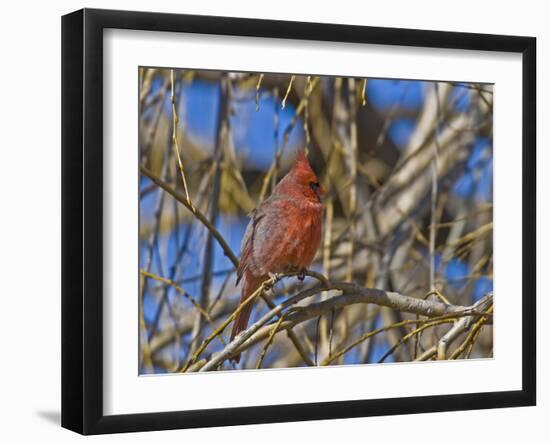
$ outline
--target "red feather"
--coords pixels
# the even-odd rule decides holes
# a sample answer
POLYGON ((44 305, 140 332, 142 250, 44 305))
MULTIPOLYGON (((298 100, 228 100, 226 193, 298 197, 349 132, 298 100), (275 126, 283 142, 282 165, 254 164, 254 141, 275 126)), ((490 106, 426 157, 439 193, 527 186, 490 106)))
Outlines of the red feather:
MULTIPOLYGON (((252 295, 268 277, 268 273, 279 273, 304 270, 311 265, 321 240, 323 212, 321 197, 325 191, 318 183, 318 179, 304 153, 300 151, 292 168, 275 187, 271 196, 250 214, 251 218, 241 244, 241 256, 237 272, 237 283, 243 279, 240 303, 252 295)), ((231 335, 231 341, 239 333, 247 328, 252 306, 250 302, 235 318, 231 335)), ((241 356, 237 356, 233 359, 238 362, 241 356)))

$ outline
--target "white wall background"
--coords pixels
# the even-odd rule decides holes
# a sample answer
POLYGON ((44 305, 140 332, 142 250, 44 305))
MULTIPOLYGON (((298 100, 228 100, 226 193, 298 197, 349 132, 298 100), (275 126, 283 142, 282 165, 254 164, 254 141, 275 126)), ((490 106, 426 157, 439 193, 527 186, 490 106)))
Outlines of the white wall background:
MULTIPOLYGON (((544 123, 550 119, 550 96, 543 79, 549 76, 550 36, 544 2, 529 1, 490 4, 465 0, 444 5, 439 1, 405 1, 359 2, 351 0, 301 3, 294 0, 278 0, 274 2, 217 1, 183 2, 126 0, 75 2, 57 0, 50 2, 4 2, 2 10, 0 69, 0 265, 2 308, 0 315, 0 438, 4 441, 72 441, 84 438, 59 427, 60 403, 60 53, 60 15, 85 6, 92 7, 251 17, 324 22, 537 36, 538 40, 538 103, 539 277, 550 264, 550 235, 543 228, 550 219, 549 183, 542 177, 543 169, 550 170, 550 156, 543 154, 544 123)), ((411 442, 462 442, 470 437, 474 441, 544 440, 549 435, 550 385, 545 376, 550 369, 549 353, 550 329, 542 314, 549 304, 543 297, 550 287, 550 279, 539 278, 538 329, 538 407, 325 421, 119 435, 97 437, 93 441, 209 441, 270 442, 311 440, 324 441, 344 440, 389 441, 405 438, 411 442)))

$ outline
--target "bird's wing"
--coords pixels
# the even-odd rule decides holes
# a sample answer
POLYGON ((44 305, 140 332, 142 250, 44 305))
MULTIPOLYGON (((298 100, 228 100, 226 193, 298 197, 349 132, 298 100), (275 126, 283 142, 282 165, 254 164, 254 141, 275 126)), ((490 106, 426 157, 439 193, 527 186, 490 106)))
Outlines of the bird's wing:
POLYGON ((285 254, 289 247, 289 242, 295 242, 299 235, 297 231, 299 227, 300 209, 295 202, 273 195, 251 213, 251 218, 241 244, 241 256, 237 273, 238 282, 246 270, 256 276, 263 275, 273 271, 274 263, 279 262, 280 256, 285 254))
POLYGON ((255 209, 249 213, 250 220, 245 231, 245 233, 241 242, 241 251, 239 263, 237 270, 237 279, 236 284, 238 284, 248 266, 251 262, 252 258, 252 254, 254 233, 257 225, 264 216, 261 205, 259 208, 255 209))

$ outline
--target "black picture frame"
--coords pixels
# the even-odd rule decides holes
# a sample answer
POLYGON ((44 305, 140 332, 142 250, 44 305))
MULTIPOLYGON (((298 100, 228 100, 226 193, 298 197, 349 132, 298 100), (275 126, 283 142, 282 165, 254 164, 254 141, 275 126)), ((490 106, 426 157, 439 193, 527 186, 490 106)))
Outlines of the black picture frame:
POLYGON ((62 426, 83 434, 92 434, 323 419, 523 406, 536 405, 536 66, 536 38, 525 37, 309 23, 156 13, 85 9, 63 16, 62 21, 62 426), (513 391, 314 403, 105 416, 103 412, 103 344, 102 340, 103 310, 103 200, 103 122, 103 30, 108 28, 276 38, 508 52, 521 54, 523 67, 522 114, 523 195, 522 320, 522 390, 513 391))

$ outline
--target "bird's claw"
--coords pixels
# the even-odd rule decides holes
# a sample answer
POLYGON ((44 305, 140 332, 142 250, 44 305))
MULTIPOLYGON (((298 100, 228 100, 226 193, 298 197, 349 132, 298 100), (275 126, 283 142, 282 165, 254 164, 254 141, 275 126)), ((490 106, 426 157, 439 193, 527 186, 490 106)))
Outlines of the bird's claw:
POLYGON ((275 283, 282 279, 283 274, 279 273, 268 273, 269 276, 273 281, 275 283))
POLYGON ((297 275, 298 280, 303 281, 305 279, 306 275, 306 269, 301 269, 297 275))

